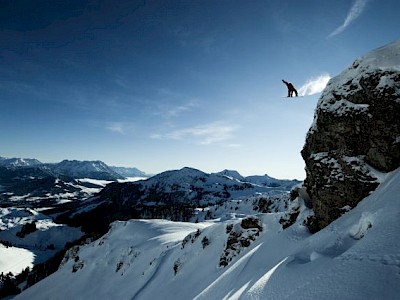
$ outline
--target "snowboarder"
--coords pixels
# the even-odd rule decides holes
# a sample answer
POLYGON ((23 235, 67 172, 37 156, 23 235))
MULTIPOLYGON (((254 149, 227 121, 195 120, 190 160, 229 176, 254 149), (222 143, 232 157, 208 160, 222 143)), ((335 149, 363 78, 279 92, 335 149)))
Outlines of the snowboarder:
POLYGON ((293 97, 293 92, 294 92, 296 97, 298 96, 298 92, 297 91, 294 87, 292 83, 287 82, 284 80, 281 81, 284 83, 285 83, 288 89, 288 96, 286 97, 293 97))

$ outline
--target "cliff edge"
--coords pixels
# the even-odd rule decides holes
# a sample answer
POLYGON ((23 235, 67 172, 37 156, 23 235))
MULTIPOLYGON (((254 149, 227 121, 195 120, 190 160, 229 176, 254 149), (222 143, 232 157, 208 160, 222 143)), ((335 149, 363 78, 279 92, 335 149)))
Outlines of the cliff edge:
POLYGON ((315 217, 309 229, 316 231, 324 227, 337 218, 344 212, 353 207, 379 185, 381 174, 394 170, 400 166, 400 40, 391 44, 377 49, 358 59, 348 68, 339 75, 331 79, 318 102, 314 117, 314 121, 307 135, 305 145, 301 152, 306 164, 306 176, 305 185, 313 206, 315 217))

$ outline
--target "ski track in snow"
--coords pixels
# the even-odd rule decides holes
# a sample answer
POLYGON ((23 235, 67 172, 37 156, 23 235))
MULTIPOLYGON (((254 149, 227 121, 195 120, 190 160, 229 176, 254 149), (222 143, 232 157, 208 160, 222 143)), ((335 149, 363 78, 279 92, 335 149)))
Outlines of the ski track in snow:
POLYGON ((165 261, 168 257, 169 251, 165 252, 162 252, 159 258, 156 260, 157 264, 153 269, 151 275, 150 273, 149 279, 147 279, 144 285, 133 295, 131 299, 133 300, 135 299, 139 299, 140 295, 146 288, 148 286, 155 280, 158 274, 158 272, 161 267, 165 262, 165 261))
POLYGON ((256 252, 261 245, 258 245, 237 261, 230 267, 219 277, 206 288, 198 295, 193 299, 195 300, 206 299, 210 299, 211 296, 213 292, 213 288, 214 288, 219 285, 226 285, 226 283, 222 283, 227 280, 229 284, 230 278, 227 277, 234 275, 235 276, 239 276, 244 267, 247 262, 251 257, 254 252, 256 252))
POLYGON ((288 257, 286 257, 275 266, 272 268, 267 272, 259 279, 251 287, 247 292, 246 297, 248 299, 266 299, 268 295, 264 295, 264 290, 266 285, 273 274, 278 267, 288 259, 288 257))

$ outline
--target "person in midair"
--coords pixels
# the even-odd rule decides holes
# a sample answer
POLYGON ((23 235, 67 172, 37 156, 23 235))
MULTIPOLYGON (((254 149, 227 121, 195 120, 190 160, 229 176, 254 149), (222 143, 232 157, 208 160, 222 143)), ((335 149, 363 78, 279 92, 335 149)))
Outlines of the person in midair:
POLYGON ((293 97, 293 93, 295 93, 296 98, 298 96, 298 92, 297 91, 294 87, 292 83, 288 82, 287 82, 284 80, 281 81, 284 83, 285 83, 288 89, 288 96, 286 97, 293 97))

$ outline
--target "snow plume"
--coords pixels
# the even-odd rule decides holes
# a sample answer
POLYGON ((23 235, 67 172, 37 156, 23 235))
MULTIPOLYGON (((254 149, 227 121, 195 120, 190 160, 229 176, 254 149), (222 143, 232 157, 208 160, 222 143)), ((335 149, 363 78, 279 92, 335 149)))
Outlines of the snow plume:
POLYGON ((299 94, 302 96, 311 95, 322 92, 331 78, 332 77, 328 74, 322 74, 322 75, 310 79, 303 85, 299 88, 299 94))
POLYGON ((355 0, 355 1, 342 25, 335 29, 328 37, 329 38, 339 34, 345 30, 349 25, 361 15, 365 8, 367 3, 370 0, 355 0))

